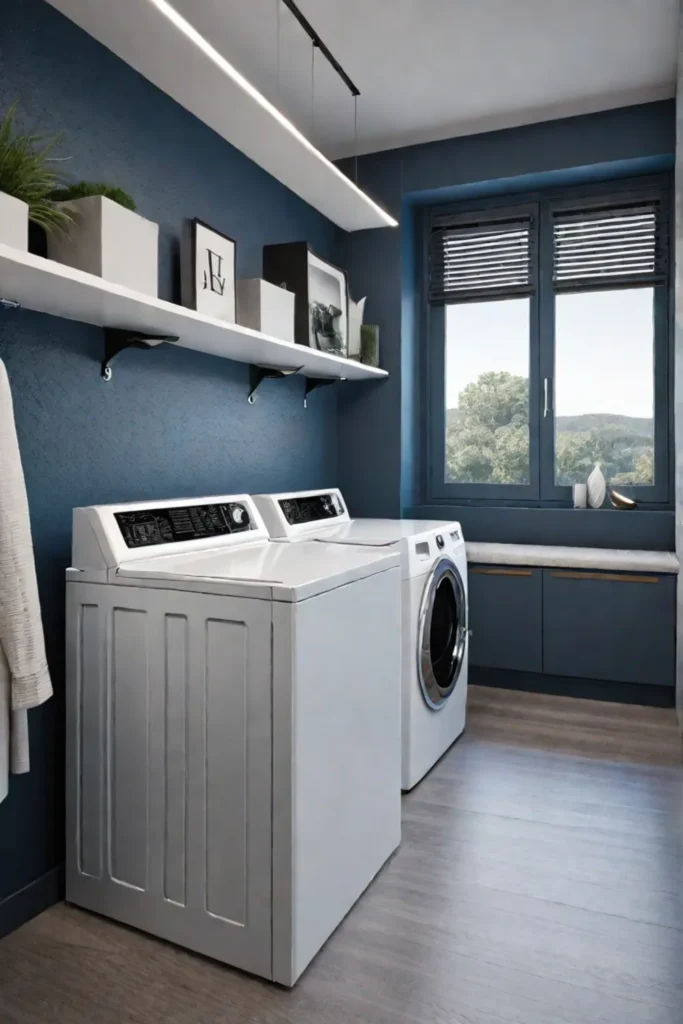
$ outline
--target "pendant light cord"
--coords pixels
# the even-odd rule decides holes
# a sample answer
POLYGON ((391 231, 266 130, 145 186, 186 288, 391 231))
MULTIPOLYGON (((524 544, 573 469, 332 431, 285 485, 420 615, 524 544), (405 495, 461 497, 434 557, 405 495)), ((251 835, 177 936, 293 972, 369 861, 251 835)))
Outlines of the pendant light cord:
POLYGON ((281 0, 275 0, 276 12, 276 75, 277 95, 279 100, 281 95, 281 16, 281 0))
POLYGON ((315 55, 316 45, 313 41, 311 51, 311 137, 313 137, 314 129, 315 95, 315 55))
POLYGON ((354 176, 356 185, 358 185, 358 97, 356 94, 353 99, 354 101, 354 176))

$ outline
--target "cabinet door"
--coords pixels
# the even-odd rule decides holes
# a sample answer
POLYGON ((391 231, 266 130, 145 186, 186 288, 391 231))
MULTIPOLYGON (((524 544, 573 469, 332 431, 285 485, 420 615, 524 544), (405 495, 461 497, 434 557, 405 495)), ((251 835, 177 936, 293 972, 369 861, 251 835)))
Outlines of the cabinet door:
POLYGON ((666 685, 674 685, 676 581, 674 577, 664 575, 545 569, 543 613, 544 619, 544 647, 543 668, 545 673, 620 682, 666 685))
POLYGON ((511 566, 473 565, 468 570, 468 599, 472 634, 469 647, 469 661, 472 665, 489 668, 533 672, 542 672, 542 570, 511 566))
POLYGON ((254 973, 269 976, 271 969, 271 603, 179 591, 81 583, 67 584, 67 898, 73 902, 254 973))

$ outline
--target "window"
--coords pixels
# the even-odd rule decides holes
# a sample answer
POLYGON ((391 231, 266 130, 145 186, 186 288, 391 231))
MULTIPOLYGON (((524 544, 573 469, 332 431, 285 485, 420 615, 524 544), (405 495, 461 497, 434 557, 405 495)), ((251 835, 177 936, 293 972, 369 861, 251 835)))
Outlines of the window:
POLYGON ((446 305, 445 314, 445 371, 446 437, 445 478, 447 482, 466 484, 530 484, 529 432, 529 397, 528 388, 530 299, 523 297, 446 305))
POLYGON ((669 502, 668 346, 669 262, 665 185, 650 184, 608 190, 603 187, 592 194, 565 191, 511 207, 497 201, 484 210, 433 211, 428 219, 429 348, 427 356, 431 431, 429 442, 429 488, 432 499, 450 498, 568 502, 573 482, 584 482, 597 461, 611 484, 641 501, 669 502))

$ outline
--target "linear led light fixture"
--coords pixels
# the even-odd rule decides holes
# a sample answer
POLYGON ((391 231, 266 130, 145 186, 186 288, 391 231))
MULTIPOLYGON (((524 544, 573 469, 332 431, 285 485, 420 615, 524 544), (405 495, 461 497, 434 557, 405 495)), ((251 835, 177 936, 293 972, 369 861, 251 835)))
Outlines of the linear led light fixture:
POLYGON ((236 84, 265 110, 303 146, 341 180, 381 217, 386 226, 397 227, 399 222, 385 211, 344 174, 301 133, 291 121, 287 118, 260 92, 241 74, 166 0, 149 0, 153 5, 201 50, 236 84))

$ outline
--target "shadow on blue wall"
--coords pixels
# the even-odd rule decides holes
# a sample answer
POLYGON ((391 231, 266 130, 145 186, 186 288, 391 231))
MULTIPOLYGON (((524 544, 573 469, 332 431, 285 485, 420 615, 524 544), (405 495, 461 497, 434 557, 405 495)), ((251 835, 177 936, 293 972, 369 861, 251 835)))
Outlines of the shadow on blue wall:
MULTIPOLYGON (((50 664, 57 697, 30 714, 32 773, 12 779, 10 795, 0 807, 0 902, 54 867, 63 859, 62 808, 64 569, 70 563, 71 507, 88 503, 327 486, 336 483, 336 389, 317 391, 303 410, 303 379, 264 383, 253 406, 247 405, 248 367, 166 346, 147 352, 131 350, 117 360, 110 385, 101 380, 102 332, 92 327, 22 311, 0 314, 0 352, 10 375, 28 490, 50 664)), ((306 239, 325 256, 337 263, 339 230, 42 0, 5 0, 0 39, 0 113, 19 97, 21 125, 47 133, 64 131, 60 151, 73 157, 66 166, 70 178, 110 181, 134 195, 140 214, 160 223, 160 296, 178 300, 178 238, 183 218, 197 216, 236 239, 238 277, 260 276, 263 243, 306 239)))

